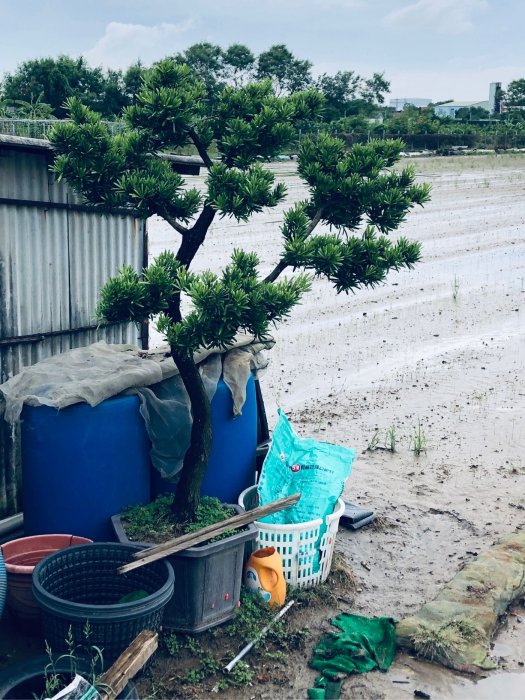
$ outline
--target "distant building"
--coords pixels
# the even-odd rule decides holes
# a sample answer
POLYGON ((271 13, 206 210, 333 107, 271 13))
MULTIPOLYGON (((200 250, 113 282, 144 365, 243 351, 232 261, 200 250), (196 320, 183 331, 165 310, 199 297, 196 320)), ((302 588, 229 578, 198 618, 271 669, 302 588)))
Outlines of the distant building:
POLYGON ((501 96, 502 98, 501 82, 492 82, 489 86, 489 113, 501 113, 501 96))
POLYGON ((411 105, 415 107, 426 107, 431 103, 431 99, 423 98, 405 98, 400 98, 390 99, 389 103, 389 107, 394 108, 397 113, 403 111, 404 107, 408 105, 411 105))
POLYGON ((441 104, 436 104, 434 108, 434 112, 436 116, 455 118, 457 111, 461 109, 481 108, 492 114, 501 112, 501 82, 492 82, 489 86, 489 96, 488 100, 476 101, 448 101, 441 104))
POLYGON ((457 110, 458 111, 465 108, 467 109, 476 107, 489 111, 489 100, 483 101, 452 101, 442 104, 436 105, 434 109, 435 116, 455 118, 457 110))

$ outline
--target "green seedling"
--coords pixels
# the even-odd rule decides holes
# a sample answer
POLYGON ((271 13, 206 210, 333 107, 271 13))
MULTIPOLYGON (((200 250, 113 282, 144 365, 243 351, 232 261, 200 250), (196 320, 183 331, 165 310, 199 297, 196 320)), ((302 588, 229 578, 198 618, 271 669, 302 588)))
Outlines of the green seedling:
POLYGON ((396 451, 397 439, 397 433, 395 424, 392 424, 386 433, 385 440, 385 448, 393 453, 396 451))
POLYGON ((376 429, 372 437, 369 442, 367 447, 367 451, 372 452, 378 449, 378 447, 380 440, 380 433, 379 429, 376 429))
POLYGON ((457 302, 459 297, 459 293, 460 285, 459 279, 455 276, 453 281, 452 288, 452 297, 455 303, 456 302, 457 302))
POLYGON ((418 425, 414 432, 414 434, 411 439, 411 448, 415 455, 419 457, 422 452, 427 452, 427 440, 423 429, 419 420, 418 425))

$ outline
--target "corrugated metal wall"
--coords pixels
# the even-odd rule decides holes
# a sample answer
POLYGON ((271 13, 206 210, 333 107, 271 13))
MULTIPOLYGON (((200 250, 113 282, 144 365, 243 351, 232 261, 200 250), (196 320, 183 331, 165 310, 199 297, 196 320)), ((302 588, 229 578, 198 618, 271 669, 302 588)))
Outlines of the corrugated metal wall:
MULTIPOLYGON (((108 342, 141 344, 141 333, 132 323, 97 330, 94 313, 100 287, 124 264, 129 264, 138 270, 142 268, 146 257, 146 233, 144 221, 130 214, 104 214, 80 205, 77 197, 63 184, 56 183, 49 169, 51 153, 43 149, 27 150, 3 146, 0 142, 0 384, 25 367, 51 355, 103 339, 108 342)), ((17 512, 20 507, 19 473, 16 438, 0 419, 0 503, 0 518, 17 512)))

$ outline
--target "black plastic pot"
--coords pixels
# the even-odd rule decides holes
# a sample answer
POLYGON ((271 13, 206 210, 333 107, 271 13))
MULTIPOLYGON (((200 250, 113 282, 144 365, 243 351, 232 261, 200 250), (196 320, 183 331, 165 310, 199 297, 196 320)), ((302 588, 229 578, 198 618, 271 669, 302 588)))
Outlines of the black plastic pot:
POLYGON ((105 664, 110 665, 144 628, 157 631, 160 627, 164 610, 173 593, 174 578, 173 569, 167 561, 160 560, 121 575, 117 571, 118 567, 132 560, 132 554, 141 547, 112 543, 94 543, 61 550, 47 557, 36 566, 33 575, 33 593, 42 610, 42 620, 46 639, 53 650, 63 651, 70 627, 76 645, 86 644, 84 632, 85 623, 89 622, 90 634, 88 643, 102 648, 105 664), (129 602, 119 602, 124 597, 136 591, 145 591, 148 596, 129 602))
MULTIPOLYGON (((257 528, 251 523, 242 531, 222 540, 207 544, 193 547, 168 557, 175 573, 175 585, 173 597, 166 607, 162 626, 179 631, 194 633, 200 632, 225 622, 234 616, 239 605, 243 567, 245 543, 257 538, 257 528)), ((125 533, 120 516, 113 516, 112 521, 117 539, 124 544, 130 542, 125 533)), ((227 504, 238 513, 244 512, 239 505, 227 504)), ((151 546, 152 543, 139 543, 143 547, 151 546)))
MULTIPOLYGON (((45 689, 45 668, 50 662, 48 655, 41 655, 31 659, 19 662, 3 669, 0 673, 0 699, 5 700, 27 700, 34 697, 44 697, 45 689)), ((54 660, 54 667, 57 673, 62 674, 69 679, 70 665, 69 660, 55 655, 54 660)), ((130 680, 118 697, 121 700, 141 700, 134 685, 130 680)), ((89 671, 89 663, 78 661, 78 672, 82 675, 83 671, 89 671)))

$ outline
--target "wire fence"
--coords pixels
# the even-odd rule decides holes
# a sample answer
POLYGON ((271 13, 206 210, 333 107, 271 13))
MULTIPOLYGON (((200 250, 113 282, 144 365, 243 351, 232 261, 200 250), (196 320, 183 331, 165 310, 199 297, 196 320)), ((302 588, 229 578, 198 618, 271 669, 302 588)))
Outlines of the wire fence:
POLYGON ((382 132, 369 132, 365 134, 354 134, 346 133, 338 134, 350 145, 357 143, 367 143, 371 138, 400 139, 404 142, 406 151, 420 151, 425 150, 445 153, 457 149, 476 149, 499 150, 520 149, 525 148, 525 132, 516 130, 507 130, 496 132, 482 131, 475 133, 462 134, 458 133, 405 134, 382 132))
MULTIPOLYGON (((34 120, 28 119, 2 118, 0 121, 0 134, 24 137, 27 138, 36 138, 43 139, 47 138, 50 131, 57 122, 57 120, 46 120, 42 119, 34 120)), ((120 133, 124 130, 124 123, 116 121, 106 121, 104 122, 112 135, 120 133)))
MULTIPOLYGON (((371 131, 367 133, 342 133, 336 134, 341 137, 350 145, 357 143, 367 143, 371 138, 402 139, 407 151, 415 151, 426 150, 446 153, 460 148, 497 150, 520 149, 525 148, 525 131, 508 129, 504 131, 493 132, 480 130, 476 133, 434 133, 404 134, 382 131, 371 131)), ((0 134, 24 137, 45 139, 58 120, 0 118, 0 134)), ((104 121, 112 135, 122 133, 126 127, 122 121, 104 121)))

